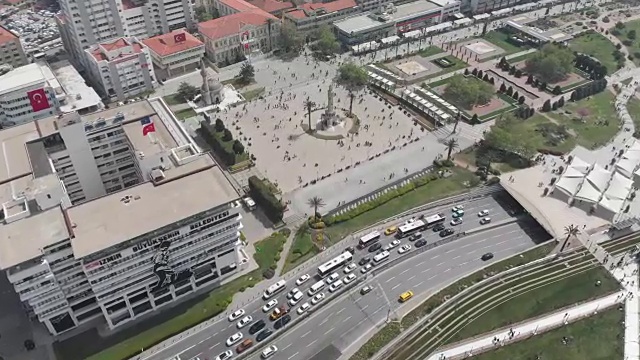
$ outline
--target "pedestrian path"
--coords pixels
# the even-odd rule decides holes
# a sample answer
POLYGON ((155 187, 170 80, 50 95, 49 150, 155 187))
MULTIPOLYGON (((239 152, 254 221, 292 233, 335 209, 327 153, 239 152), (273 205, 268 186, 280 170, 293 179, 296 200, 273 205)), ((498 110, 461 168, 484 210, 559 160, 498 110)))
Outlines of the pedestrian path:
POLYGON ((625 325, 624 360, 636 360, 640 359, 640 323, 639 310, 640 302, 638 296, 640 293, 638 277, 638 264, 635 259, 636 252, 625 253, 622 258, 618 260, 617 264, 612 264, 613 269, 612 273, 617 280, 621 283, 625 290, 625 325))
POLYGON ((576 306, 568 310, 559 311, 546 316, 486 335, 441 351, 429 357, 428 360, 449 360, 467 358, 476 354, 519 341, 528 339, 541 333, 555 329, 587 317, 597 314, 597 312, 623 302, 626 296, 627 291, 621 291, 611 295, 576 306))

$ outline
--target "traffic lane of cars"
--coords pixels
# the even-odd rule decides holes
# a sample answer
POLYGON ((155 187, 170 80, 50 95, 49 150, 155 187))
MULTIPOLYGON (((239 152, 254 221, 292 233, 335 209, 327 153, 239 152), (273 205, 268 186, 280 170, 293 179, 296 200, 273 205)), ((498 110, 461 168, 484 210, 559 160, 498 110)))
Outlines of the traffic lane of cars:
POLYGON ((413 257, 385 271, 366 283, 374 286, 374 291, 361 297, 358 292, 359 288, 354 290, 349 297, 331 303, 318 313, 313 315, 285 337, 274 342, 281 350, 278 355, 284 359, 292 358, 307 359, 332 343, 338 347, 344 349, 355 341, 366 331, 386 317, 390 306, 393 311, 402 304, 397 301, 400 293, 410 289, 417 295, 445 285, 464 275, 475 271, 487 264, 479 259, 482 252, 491 251, 495 254, 495 262, 530 248, 534 244, 524 231, 519 229, 514 225, 506 225, 501 236, 492 236, 482 242, 482 234, 469 235, 470 243, 479 245, 475 247, 458 247, 453 243, 427 252, 423 255, 413 257), (432 258, 443 259, 447 258, 451 261, 442 261, 427 267, 423 265, 428 258, 430 253, 432 258), (307 341, 299 336, 311 330, 314 335, 313 341, 307 341), (422 272, 415 272, 419 268, 422 272))

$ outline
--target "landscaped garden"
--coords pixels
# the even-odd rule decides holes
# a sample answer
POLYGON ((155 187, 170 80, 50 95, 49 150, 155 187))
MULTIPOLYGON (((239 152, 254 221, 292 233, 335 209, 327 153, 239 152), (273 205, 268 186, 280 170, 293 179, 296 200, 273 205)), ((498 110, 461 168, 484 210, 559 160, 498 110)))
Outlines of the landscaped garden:
POLYGON ((633 60, 636 65, 640 65, 640 39, 637 38, 638 34, 640 34, 640 20, 635 20, 624 23, 617 23, 614 28, 610 30, 610 33, 618 38, 624 45, 627 49, 629 54, 633 57, 633 60))
POLYGON ((417 54, 422 57, 429 57, 435 55, 440 54, 444 52, 441 48, 435 45, 419 50, 417 54))
POLYGON ((599 360, 620 359, 624 358, 624 312, 614 308, 599 313, 590 317, 545 333, 539 334, 529 339, 506 346, 502 346, 488 352, 474 356, 473 360, 532 360, 536 359, 545 360, 599 360))
POLYGON ((517 44, 510 40, 511 34, 508 33, 499 29, 497 30, 489 31, 481 38, 503 49, 505 52, 500 55, 504 56, 526 50, 531 47, 526 45, 521 46, 517 44))
POLYGON ((591 31, 576 37, 569 41, 569 47, 572 51, 576 51, 593 57, 599 60, 607 69, 608 73, 613 74, 617 69, 617 61, 613 54, 617 50, 614 44, 605 37, 599 33, 591 31))
POLYGON ((215 156, 221 160, 226 166, 232 166, 250 160, 249 154, 245 150, 244 145, 238 140, 233 138, 231 132, 220 119, 217 119, 213 125, 205 121, 201 122, 200 128, 198 131, 199 135, 206 141, 213 151, 215 156))

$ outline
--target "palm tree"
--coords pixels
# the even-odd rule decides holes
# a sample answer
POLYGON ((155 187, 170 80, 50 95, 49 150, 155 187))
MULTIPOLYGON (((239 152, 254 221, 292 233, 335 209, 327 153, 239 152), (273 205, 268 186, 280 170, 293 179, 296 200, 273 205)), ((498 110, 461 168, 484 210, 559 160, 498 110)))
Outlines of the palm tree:
POLYGON ((309 129, 310 133, 312 131, 311 124, 311 113, 315 107, 316 104, 312 101, 311 101, 309 97, 303 102, 304 108, 307 112, 308 116, 308 121, 309 129))
POLYGON ((451 153, 456 149, 459 147, 458 142, 456 138, 451 138, 445 142, 445 146, 447 147, 447 160, 450 160, 451 158, 451 153))
POLYGON ((322 198, 315 196, 309 199, 308 199, 307 203, 310 207, 314 209, 314 219, 316 218, 316 214, 318 214, 318 208, 324 207, 326 205, 325 204, 322 198))
POLYGON ((572 225, 566 226, 564 228, 564 233, 566 237, 561 247, 560 252, 564 251, 569 239, 571 236, 575 236, 581 233, 580 231, 575 225, 571 224, 572 225))
POLYGON ((454 127, 452 133, 455 133, 457 129, 461 116, 461 113, 462 112, 458 111, 455 122, 454 127))

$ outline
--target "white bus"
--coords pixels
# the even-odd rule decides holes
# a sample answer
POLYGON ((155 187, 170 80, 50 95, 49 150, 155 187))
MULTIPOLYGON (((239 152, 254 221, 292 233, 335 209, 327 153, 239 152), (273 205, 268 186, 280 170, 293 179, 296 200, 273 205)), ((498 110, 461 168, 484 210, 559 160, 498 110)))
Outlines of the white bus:
POLYGON ((416 220, 414 221, 405 223, 405 224, 399 227, 397 232, 396 235, 397 238, 402 238, 427 228, 427 224, 422 220, 416 220))
POLYGON ((308 292, 309 296, 313 296, 325 287, 325 282, 322 280, 318 282, 311 286, 308 292))
POLYGON ((388 259, 390 254, 388 250, 387 252, 386 250, 374 256, 373 260, 375 264, 377 264, 388 259))
POLYGON ((362 249, 376 242, 380 239, 381 235, 382 234, 378 231, 374 231, 368 234, 367 234, 360 238, 359 243, 358 245, 360 249, 362 249))
POLYGON ((441 213, 437 214, 435 214, 424 218, 423 221, 425 222, 427 227, 431 227, 435 225, 440 223, 444 223, 446 219, 445 215, 441 213))
POLYGON ((353 257, 352 253, 346 250, 345 252, 333 259, 321 265, 318 269, 318 273, 320 277, 324 277, 330 274, 334 271, 342 267, 351 261, 353 257))
POLYGON ((264 292, 263 297, 265 300, 270 298, 271 297, 275 294, 285 289, 286 287, 286 281, 284 280, 279 280, 279 281, 272 285, 264 292))

